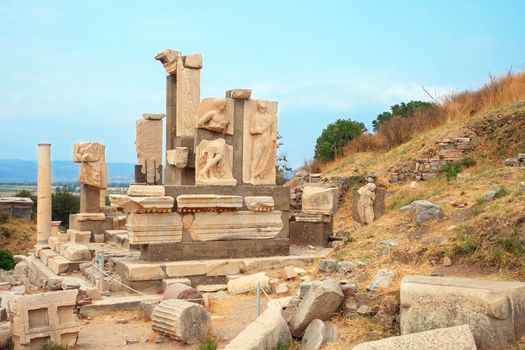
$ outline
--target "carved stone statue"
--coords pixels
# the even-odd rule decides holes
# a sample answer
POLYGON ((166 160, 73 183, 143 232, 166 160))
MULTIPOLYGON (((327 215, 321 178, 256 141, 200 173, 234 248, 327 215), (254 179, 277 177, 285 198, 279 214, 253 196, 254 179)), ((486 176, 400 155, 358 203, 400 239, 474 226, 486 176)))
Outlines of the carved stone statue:
POLYGON ((357 206, 358 210, 359 217, 361 221, 361 223, 366 224, 371 224, 374 220, 375 217, 374 212, 374 205, 376 185, 373 183, 367 183, 367 184, 358 189, 359 198, 357 206))
POLYGON ((204 99, 199 106, 197 113, 197 127, 200 128, 205 129, 224 134, 233 134, 232 119, 233 121, 233 105, 223 98, 211 98, 209 99, 204 99))
POLYGON ((74 144, 73 161, 77 163, 81 163, 79 177, 79 183, 92 186, 101 189, 105 189, 107 186, 107 169, 105 159, 105 145, 95 142, 82 142, 74 144))
POLYGON ((200 144, 197 146, 196 155, 196 184, 219 185, 236 185, 237 181, 233 178, 232 171, 233 161, 232 163, 233 147, 227 144, 224 139, 211 140, 202 140, 200 144))
POLYGON ((275 167, 277 143, 277 127, 276 104, 271 105, 276 109, 269 112, 270 102, 264 101, 255 101, 256 105, 255 111, 249 115, 249 142, 250 146, 249 153, 250 156, 249 161, 249 176, 246 182, 254 184, 275 184, 275 167))

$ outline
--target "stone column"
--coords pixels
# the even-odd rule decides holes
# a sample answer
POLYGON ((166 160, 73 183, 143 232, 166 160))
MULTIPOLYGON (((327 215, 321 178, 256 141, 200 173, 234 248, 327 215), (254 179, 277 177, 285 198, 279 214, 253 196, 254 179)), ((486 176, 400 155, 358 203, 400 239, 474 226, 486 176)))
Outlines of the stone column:
POLYGON ((51 144, 39 144, 38 149, 38 190, 37 195, 38 199, 37 206, 37 244, 46 244, 51 233, 51 229, 52 193, 51 167, 50 152, 51 144))

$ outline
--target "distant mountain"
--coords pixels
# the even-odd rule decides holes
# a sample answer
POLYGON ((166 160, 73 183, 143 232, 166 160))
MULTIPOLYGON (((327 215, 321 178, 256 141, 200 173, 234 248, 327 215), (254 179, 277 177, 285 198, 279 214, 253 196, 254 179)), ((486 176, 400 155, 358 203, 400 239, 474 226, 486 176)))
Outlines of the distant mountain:
MULTIPOLYGON (((37 160, 30 161, 11 159, 0 159, 0 183, 37 183, 37 160)), ((68 161, 52 161, 52 179, 54 183, 63 182, 78 182, 79 164, 68 161)), ((134 181, 134 164, 130 163, 108 163, 108 182, 128 183, 134 181)))

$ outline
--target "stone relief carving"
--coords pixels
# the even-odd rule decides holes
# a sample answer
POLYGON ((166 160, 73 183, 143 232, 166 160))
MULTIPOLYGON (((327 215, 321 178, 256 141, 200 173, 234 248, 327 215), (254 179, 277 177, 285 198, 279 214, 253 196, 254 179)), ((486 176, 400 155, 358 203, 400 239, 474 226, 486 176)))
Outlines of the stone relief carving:
POLYGON ((107 169, 105 159, 105 145, 95 142, 82 142, 74 145, 74 150, 73 161, 77 163, 81 163, 79 177, 78 179, 81 184, 88 185, 101 189, 105 189, 107 186, 107 169))
POLYGON ((136 121, 136 148, 138 164, 141 166, 141 172, 146 175, 146 182, 149 184, 157 183, 161 178, 160 167, 162 164, 162 138, 163 124, 161 119, 156 120, 150 119, 145 119, 141 118, 136 121))
POLYGON ((165 69, 168 74, 175 74, 176 72, 177 67, 177 63, 180 57, 181 57, 180 52, 171 49, 167 49, 158 53, 155 57, 156 60, 160 61, 163 65, 165 69))
POLYGON ((188 157, 189 151, 188 147, 176 147, 175 149, 166 151, 167 155, 166 157, 168 164, 172 165, 178 168, 184 168, 187 166, 188 162, 188 157))
POLYGON ((220 133, 233 135, 233 100, 224 98, 207 98, 202 100, 197 111, 197 127, 220 133))
POLYGON ((214 140, 202 140, 196 150, 196 185, 227 185, 234 186, 238 182, 233 177, 232 173, 233 161, 233 146, 226 144, 225 140, 221 138, 214 140))
POLYGON ((243 153, 243 182, 250 183, 255 185, 262 184, 275 184, 276 171, 275 166, 277 146, 277 103, 272 101, 252 100, 245 101, 245 114, 243 153))
POLYGON ((374 212, 374 205, 376 185, 373 183, 368 183, 360 188, 358 191, 359 196, 358 205, 358 213, 362 224, 371 224, 374 220, 375 217, 374 212))

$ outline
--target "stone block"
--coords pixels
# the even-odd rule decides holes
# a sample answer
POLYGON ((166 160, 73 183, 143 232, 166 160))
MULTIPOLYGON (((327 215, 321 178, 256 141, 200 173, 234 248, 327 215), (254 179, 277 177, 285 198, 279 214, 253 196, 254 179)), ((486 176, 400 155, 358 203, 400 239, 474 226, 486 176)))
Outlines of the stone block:
POLYGON ((185 68, 200 69, 203 67, 202 59, 202 55, 197 53, 198 54, 193 54, 185 56, 183 56, 183 63, 185 68))
POLYGON ((71 240, 69 232, 59 232, 59 234, 57 236, 57 242, 62 243, 69 242, 71 240))
POLYGON ((138 163, 141 167, 141 171, 145 175, 147 184, 155 184, 159 182, 161 178, 158 165, 162 165, 162 153, 163 125, 162 120, 145 119, 141 118, 136 121, 136 139, 135 143, 136 147, 138 163))
POLYGON ((77 221, 81 222, 86 221, 105 221, 105 214, 103 213, 77 213, 79 214, 75 214, 77 219, 77 221))
POLYGON ((126 226, 128 231, 129 240, 130 244, 145 244, 158 243, 156 244, 179 242, 182 240, 182 225, 181 216, 177 213, 149 213, 145 214, 133 213, 129 213, 126 226))
POLYGON ((477 348, 471 331, 468 325, 462 325, 453 327, 435 329, 402 336, 392 337, 370 342, 363 343, 353 347, 352 350, 418 350, 422 349, 429 350, 476 350, 477 348))
POLYGON ((225 350, 251 350, 276 349, 279 347, 288 347, 292 342, 292 337, 287 324, 281 313, 281 307, 272 305, 247 327, 226 345, 225 350))
POLYGON ((74 144, 73 162, 77 163, 88 162, 99 162, 104 160, 105 147, 103 144, 96 142, 82 142, 74 144))
POLYGON ((40 259, 47 267, 48 263, 48 260, 58 255, 56 252, 50 249, 45 249, 47 250, 42 250, 40 254, 40 259))
POLYGON ((64 249, 63 256, 70 261, 90 261, 91 259, 91 254, 89 250, 85 245, 77 244, 70 244, 64 249))
POLYGON ((67 233, 69 236, 71 242, 76 243, 89 243, 91 240, 91 231, 82 231, 71 229, 67 229, 67 233))
POLYGON ((52 237, 52 236, 48 238, 48 245, 52 250, 56 251, 57 246, 59 242, 59 238, 57 237, 52 237))
POLYGON ((251 89, 234 89, 226 91, 226 97, 228 98, 244 100, 250 99, 252 91, 251 89))
POLYGON ((105 241, 105 235, 103 233, 100 233, 92 235, 94 236, 94 242, 97 243, 104 243, 105 241))
POLYGON ((191 287, 191 280, 187 278, 168 278, 162 280, 162 291, 165 291, 168 286, 175 283, 182 284, 186 285, 191 287))
POLYGON ((180 262, 167 262, 165 265, 165 270, 168 277, 180 277, 187 276, 206 275, 206 263, 198 261, 194 261, 188 262, 182 261, 180 262))
POLYGON ((291 244, 304 246, 309 245, 320 247, 326 247, 330 245, 329 237, 333 236, 333 223, 330 219, 330 222, 304 222, 290 221, 289 226, 290 242, 291 244))
POLYGON ((306 186, 303 188, 302 199, 302 211, 306 213, 311 213, 334 214, 337 209, 338 199, 338 192, 337 188, 329 188, 317 186, 306 186))
POLYGON ((275 204, 274 199, 270 196, 248 196, 244 197, 244 202, 246 206, 249 210, 257 212, 268 211, 273 211, 275 206, 275 204))
POLYGON ((221 276, 238 274, 244 271, 245 267, 243 260, 205 260, 204 262, 206 265, 206 276, 221 276))
POLYGON ((165 118, 165 114, 153 113, 143 113, 142 115, 143 119, 148 120, 161 120, 165 118))
POLYGON ((289 280, 287 279, 292 279, 298 276, 297 271, 296 273, 295 267, 290 265, 291 266, 286 266, 282 271, 282 275, 284 279, 289 280))
POLYGON ((201 129, 205 129, 216 133, 223 134, 233 135, 234 131, 234 103, 233 99, 223 98, 203 98, 198 107, 196 116, 197 122, 197 128, 201 129))
POLYGON ((12 326, 13 342, 16 349, 40 349, 45 342, 51 342, 70 347, 74 346, 78 337, 80 325, 74 313, 74 308, 76 304, 77 290, 69 290, 65 291, 41 293, 21 296, 10 301, 10 309, 13 313, 12 326))
POLYGON ((184 284, 177 283, 173 283, 168 286, 167 287, 163 294, 163 299, 165 300, 174 299, 178 299, 185 300, 189 302, 196 303, 204 306, 204 300, 201 292, 196 289, 184 284))
POLYGON ((138 281, 161 280, 167 277, 160 265, 152 264, 133 263, 133 264, 126 265, 128 269, 126 278, 131 281, 138 281))
POLYGON ((238 211, 197 213, 193 214, 193 220, 190 226, 186 228, 190 234, 193 241, 207 241, 224 240, 247 239, 262 239, 275 238, 282 231, 283 224, 280 211, 266 212, 238 211))
POLYGON ((218 139, 210 140, 204 139, 197 145, 195 153, 195 181, 196 185, 226 186, 234 186, 237 184, 237 180, 233 176, 232 170, 233 168, 233 146, 227 143, 224 138, 216 138, 218 139))
POLYGON ((156 331, 167 335, 185 343, 190 344, 198 343, 204 340, 208 337, 211 330, 211 319, 205 308, 198 304, 192 303, 178 299, 170 299, 163 301, 154 308, 152 315, 152 328, 156 331))
POLYGON ((173 207, 174 201, 173 197, 168 196, 156 197, 148 196, 150 197, 126 196, 120 195, 117 204, 114 196, 114 200, 116 207, 127 213, 170 213, 173 207))
POLYGON ((185 168, 188 164, 189 148, 187 147, 176 147, 175 149, 169 150, 166 151, 166 159, 167 163, 174 166, 178 168, 185 168))
POLYGON ((160 197, 165 196, 165 190, 164 186, 160 185, 143 185, 131 184, 129 187, 127 192, 128 196, 145 196, 160 197))
POLYGON ((70 261, 65 258, 61 256, 57 255, 52 258, 48 259, 48 265, 47 265, 53 273, 57 274, 57 275, 65 273, 68 271, 70 265, 70 261))
POLYGON ((429 201, 425 200, 415 200, 410 205, 402 207, 400 210, 402 211, 409 210, 411 211, 414 217, 415 222, 419 225, 431 220, 435 220, 440 219, 443 215, 442 209, 437 205, 429 201))
POLYGON ((344 298, 344 296, 338 283, 334 280, 329 279, 312 285, 306 294, 304 298, 300 303, 296 312, 289 323, 292 334, 296 337, 302 336, 307 326, 316 318, 324 321, 329 319, 334 312, 338 309, 344 298))
POLYGON ((196 289, 200 292, 203 293, 213 293, 225 290, 227 289, 227 285, 225 284, 206 284, 202 285, 198 285, 196 289))
POLYGON ((490 349, 508 349, 514 342, 525 334, 525 283, 519 282, 481 280, 447 277, 415 276, 405 276, 401 282, 400 295, 401 335, 453 325, 469 325, 479 350, 490 349))

